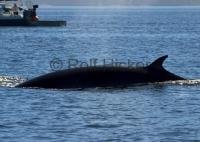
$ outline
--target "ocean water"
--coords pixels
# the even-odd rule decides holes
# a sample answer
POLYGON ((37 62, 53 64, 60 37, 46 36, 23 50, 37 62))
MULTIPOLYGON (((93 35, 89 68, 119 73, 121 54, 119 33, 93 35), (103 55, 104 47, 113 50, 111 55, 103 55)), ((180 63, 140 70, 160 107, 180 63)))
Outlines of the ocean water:
POLYGON ((184 141, 200 141, 200 64, 199 60, 200 44, 200 7, 163 7, 123 8, 65 7, 60 8, 44 8, 40 9, 38 14, 41 19, 58 20, 66 20, 68 23, 67 27, 32 27, 28 28, 20 27, 0 27, 0 108, 0 142, 13 141, 41 141, 45 142, 54 141, 86 141, 125 141, 130 142, 134 141, 151 142, 160 141, 167 142, 171 141, 175 142, 184 141), (28 89, 22 89, 14 88, 15 85, 27 79, 50 72, 53 70, 68 68, 70 60, 79 61, 78 67, 83 62, 89 63, 91 59, 98 59, 98 63, 101 64, 103 59, 109 60, 112 59, 125 62, 129 60, 146 64, 151 62, 163 55, 170 55, 164 65, 170 71, 191 80, 183 81, 151 84, 143 86, 135 86, 123 89, 104 89, 68 90, 28 89))

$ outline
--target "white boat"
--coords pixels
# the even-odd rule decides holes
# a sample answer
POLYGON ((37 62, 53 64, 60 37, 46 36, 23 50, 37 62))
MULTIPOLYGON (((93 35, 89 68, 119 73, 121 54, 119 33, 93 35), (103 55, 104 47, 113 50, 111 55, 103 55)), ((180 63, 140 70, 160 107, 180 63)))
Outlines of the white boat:
POLYGON ((66 21, 43 21, 39 20, 39 19, 36 12, 38 5, 34 4, 33 3, 31 0, 23 0, 25 1, 19 0, 0 0, 0 26, 64 26, 66 25, 66 21))

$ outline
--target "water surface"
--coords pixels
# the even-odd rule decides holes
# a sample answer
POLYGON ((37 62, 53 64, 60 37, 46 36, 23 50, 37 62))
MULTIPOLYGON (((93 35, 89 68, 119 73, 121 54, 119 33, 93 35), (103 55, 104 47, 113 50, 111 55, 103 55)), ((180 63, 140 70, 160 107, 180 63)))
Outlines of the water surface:
POLYGON ((154 141, 191 141, 200 140, 200 85, 199 81, 200 67, 199 59, 200 43, 200 10, 198 7, 182 8, 163 7, 151 8, 85 8, 66 8, 40 9, 39 13, 41 19, 56 19, 67 20, 68 24, 67 27, 51 28, 43 28, 5 27, 0 28, 0 58, 1 62, 0 69, 0 103, 0 141, 78 141, 154 141), (103 59, 116 59, 122 61, 126 61, 129 59, 136 62, 150 62, 161 56, 166 54, 170 55, 164 65, 170 71, 189 79, 195 79, 194 81, 178 82, 173 82, 161 84, 153 84, 142 86, 136 86, 125 89, 105 89, 65 90, 25 89, 12 88, 12 87, 25 79, 51 72, 50 62, 55 58, 60 58, 63 62, 62 70, 68 67, 67 61, 70 59, 77 59, 81 61, 88 61, 92 58, 103 59))

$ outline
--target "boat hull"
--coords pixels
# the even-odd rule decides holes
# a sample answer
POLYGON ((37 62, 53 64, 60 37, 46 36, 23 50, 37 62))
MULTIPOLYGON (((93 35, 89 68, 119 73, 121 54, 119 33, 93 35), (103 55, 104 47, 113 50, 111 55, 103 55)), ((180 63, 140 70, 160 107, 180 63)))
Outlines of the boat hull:
POLYGON ((23 19, 15 19, 11 20, 5 19, 6 20, 1 19, 0 22, 0 26, 21 26, 30 27, 34 26, 38 27, 36 26, 41 27, 39 26, 45 27, 43 26, 50 27, 55 27, 62 26, 66 26, 66 21, 35 21, 33 22, 27 21, 23 19))

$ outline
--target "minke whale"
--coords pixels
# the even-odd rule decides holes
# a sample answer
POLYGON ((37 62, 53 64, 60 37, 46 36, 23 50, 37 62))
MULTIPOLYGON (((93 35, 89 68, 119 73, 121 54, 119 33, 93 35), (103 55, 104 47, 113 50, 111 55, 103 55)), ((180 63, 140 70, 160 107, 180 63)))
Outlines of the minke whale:
POLYGON ((89 88, 106 87, 104 88, 111 87, 125 87, 140 83, 150 83, 170 81, 179 80, 185 80, 185 79, 170 72, 166 70, 163 66, 163 64, 168 55, 159 58, 149 65, 145 67, 132 68, 126 67, 119 67, 103 66, 83 67, 63 70, 50 73, 34 78, 18 85, 15 87, 22 88, 36 88, 59 89, 70 89, 81 88, 79 89, 89 88))

